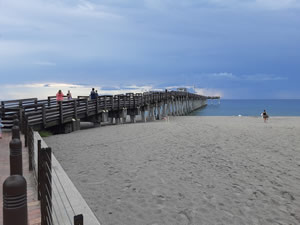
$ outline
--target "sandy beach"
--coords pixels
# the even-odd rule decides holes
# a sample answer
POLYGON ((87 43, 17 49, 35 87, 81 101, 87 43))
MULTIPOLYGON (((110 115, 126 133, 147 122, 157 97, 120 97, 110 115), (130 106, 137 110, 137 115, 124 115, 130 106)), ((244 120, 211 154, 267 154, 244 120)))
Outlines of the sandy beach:
POLYGON ((276 224, 291 225, 300 224, 300 117, 278 117, 270 118, 267 124, 260 117, 196 117, 171 117, 169 122, 163 121, 144 123, 115 125, 89 129, 63 135, 57 135, 45 138, 46 143, 53 149, 55 155, 93 211, 102 225, 234 225, 243 225, 276 224))

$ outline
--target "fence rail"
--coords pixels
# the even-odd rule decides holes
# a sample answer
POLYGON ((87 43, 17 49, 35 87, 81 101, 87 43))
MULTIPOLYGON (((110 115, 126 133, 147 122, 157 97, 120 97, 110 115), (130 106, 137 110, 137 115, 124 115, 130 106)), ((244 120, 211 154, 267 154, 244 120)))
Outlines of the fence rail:
POLYGON ((36 138, 35 132, 33 131, 32 127, 28 127, 28 141, 29 163, 34 174, 35 179, 37 187, 37 194, 41 204, 41 225, 83 225, 83 215, 76 213, 67 193, 65 185, 60 175, 61 172, 56 168, 57 166, 53 167, 53 156, 51 148, 46 146, 42 147, 41 139, 36 138))

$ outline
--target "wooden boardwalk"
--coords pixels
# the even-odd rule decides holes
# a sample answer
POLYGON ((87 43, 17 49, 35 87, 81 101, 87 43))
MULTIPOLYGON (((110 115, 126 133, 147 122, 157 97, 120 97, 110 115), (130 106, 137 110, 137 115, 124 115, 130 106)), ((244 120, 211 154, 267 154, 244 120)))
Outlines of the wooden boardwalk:
POLYGON ((58 126, 66 128, 66 124, 74 127, 74 121, 87 121, 100 123, 109 121, 119 123, 126 120, 127 115, 130 116, 131 122, 135 122, 135 116, 141 115, 144 122, 148 120, 144 118, 148 116, 151 120, 160 119, 163 117, 171 115, 176 116, 186 115, 206 104, 206 99, 219 99, 220 97, 215 97, 199 95, 186 92, 174 91, 166 92, 160 92, 130 93, 119 95, 107 95, 99 96, 95 99, 90 99, 89 96, 79 96, 75 99, 57 102, 55 96, 51 96, 43 100, 38 100, 37 98, 13 100, 9 101, 2 101, 0 110, 6 126, 9 127, 9 123, 12 119, 14 114, 18 115, 23 133, 26 132, 26 127, 30 126, 37 130, 58 126))
MULTIPOLYGON (((33 174, 34 173, 29 171, 28 152, 27 148, 23 147, 22 151, 23 159, 23 175, 27 182, 27 191, 28 213, 29 225, 41 225, 40 203, 37 199, 37 193, 36 186, 33 174)), ((11 132, 4 132, 3 137, 0 141, 0 180, 1 184, 0 193, 0 224, 3 224, 3 183, 10 174, 9 155, 9 143, 11 140, 11 132)), ((24 143, 24 138, 22 135, 22 143, 24 143)))

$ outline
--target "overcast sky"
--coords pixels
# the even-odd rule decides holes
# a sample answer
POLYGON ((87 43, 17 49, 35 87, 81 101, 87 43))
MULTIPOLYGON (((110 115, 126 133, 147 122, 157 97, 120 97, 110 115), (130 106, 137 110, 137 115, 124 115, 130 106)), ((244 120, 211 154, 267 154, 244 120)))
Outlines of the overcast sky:
POLYGON ((31 97, 38 92, 42 96, 55 92, 58 87, 66 91, 71 88, 78 95, 94 86, 100 90, 100 94, 112 90, 132 89, 138 91, 180 86, 195 86, 199 93, 211 95, 217 94, 225 98, 248 98, 252 99, 281 98, 300 98, 300 0, 123 0, 0 0, 0 99, 31 97))

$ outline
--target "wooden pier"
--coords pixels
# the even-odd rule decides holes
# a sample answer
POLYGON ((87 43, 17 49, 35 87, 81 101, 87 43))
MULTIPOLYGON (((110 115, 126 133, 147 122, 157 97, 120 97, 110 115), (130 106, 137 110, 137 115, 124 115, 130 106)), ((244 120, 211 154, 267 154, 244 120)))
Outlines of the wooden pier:
POLYGON ((71 132, 79 129, 79 121, 87 121, 96 123, 100 125, 103 122, 109 122, 113 124, 125 123, 130 117, 130 122, 135 123, 138 115, 141 121, 145 122, 163 118, 167 116, 179 116, 186 115, 195 110, 205 105, 207 99, 217 99, 221 97, 204 96, 185 92, 173 91, 160 92, 130 93, 119 95, 107 95, 99 96, 95 99, 90 99, 89 96, 79 96, 75 99, 57 102, 55 96, 50 96, 46 99, 42 100, 36 98, 1 101, 1 117, 6 127, 12 126, 12 117, 17 114, 21 124, 22 131, 26 134, 26 127, 32 127, 36 130, 38 130, 56 127, 60 132, 65 133, 71 132))

